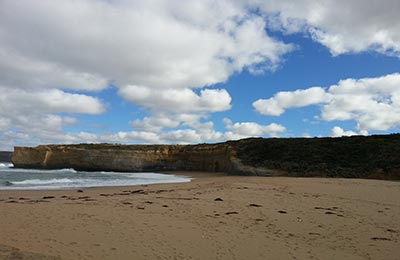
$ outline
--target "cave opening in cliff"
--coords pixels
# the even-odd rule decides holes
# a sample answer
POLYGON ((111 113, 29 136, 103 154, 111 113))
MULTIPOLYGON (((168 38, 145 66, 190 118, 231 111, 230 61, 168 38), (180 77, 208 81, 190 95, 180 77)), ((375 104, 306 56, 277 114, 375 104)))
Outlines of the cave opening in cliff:
POLYGON ((217 160, 214 164, 214 172, 219 172, 219 163, 217 160))

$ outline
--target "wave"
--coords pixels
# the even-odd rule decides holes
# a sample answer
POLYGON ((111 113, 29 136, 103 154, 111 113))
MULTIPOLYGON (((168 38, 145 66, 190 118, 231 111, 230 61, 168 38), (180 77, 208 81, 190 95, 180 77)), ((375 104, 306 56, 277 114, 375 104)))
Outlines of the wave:
POLYGON ((77 173, 79 172, 72 168, 58 169, 53 170, 43 169, 31 169, 17 168, 13 168, 13 164, 8 164, 3 167, 0 164, 0 169, 5 169, 10 170, 14 172, 18 172, 33 173, 77 173), (8 167, 5 166, 9 165, 8 166, 8 167))
POLYGON ((67 172, 75 173, 79 172, 72 168, 63 168, 65 169, 51 170, 49 171, 62 172, 67 172))
POLYGON ((29 190, 65 189, 92 187, 123 186, 163 183, 175 183, 188 182, 192 179, 185 177, 153 173, 124 173, 119 176, 120 178, 105 179, 100 177, 68 178, 61 178, 39 179, 35 178, 18 181, 7 181, 3 185, 5 186, 0 186, 0 190, 20 189, 29 190))
POLYGON ((158 180, 171 178, 169 177, 174 175, 165 174, 148 172, 143 173, 139 172, 134 173, 130 172, 110 172, 102 171, 100 172, 94 172, 109 176, 117 176, 135 179, 151 179, 158 180))
POLYGON ((0 168, 11 168, 15 166, 11 163, 0 163, 0 168))
POLYGON ((64 178, 60 179, 49 179, 45 180, 35 179, 31 179, 20 181, 10 181, 11 184, 14 185, 28 186, 31 185, 43 185, 62 184, 66 184, 75 183, 75 182, 80 179, 73 179, 64 178))

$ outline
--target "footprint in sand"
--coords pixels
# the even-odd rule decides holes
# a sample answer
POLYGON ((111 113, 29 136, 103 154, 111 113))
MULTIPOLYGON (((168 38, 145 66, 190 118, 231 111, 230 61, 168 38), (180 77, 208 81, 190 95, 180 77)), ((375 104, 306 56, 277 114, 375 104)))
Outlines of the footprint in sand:
POLYGON ((42 197, 42 199, 52 199, 56 197, 53 196, 46 196, 42 197))
POLYGON ((5 203, 18 203, 18 201, 14 200, 9 200, 5 201, 5 203))
POLYGON ((232 212, 227 212, 224 214, 229 215, 239 214, 239 213, 235 211, 230 211, 232 212))
POLYGON ((391 239, 390 238, 382 237, 372 237, 371 240, 378 241, 391 241, 391 239))

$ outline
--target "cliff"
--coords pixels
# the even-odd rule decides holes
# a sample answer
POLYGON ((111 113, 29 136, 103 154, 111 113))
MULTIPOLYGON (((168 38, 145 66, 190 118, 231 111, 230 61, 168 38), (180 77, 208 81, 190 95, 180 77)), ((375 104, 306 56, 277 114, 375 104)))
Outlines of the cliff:
POLYGON ((124 145, 102 144, 82 144, 78 145, 47 145, 30 148, 28 147, 15 147, 14 153, 12 161, 16 167, 25 168, 40 168, 44 169, 73 168, 77 170, 96 171, 131 171, 135 172, 150 171, 182 170, 195 171, 221 171, 228 172, 232 170, 230 161, 231 147, 226 144, 179 145, 124 145))
POLYGON ((15 147, 12 160, 15 167, 26 168, 56 169, 61 168, 73 168, 77 170, 96 171, 131 171, 135 172, 176 170, 187 171, 216 171, 225 172, 232 175, 289 176, 314 176, 337 177, 393 179, 400 179, 400 134, 363 137, 361 136, 337 138, 253 138, 214 144, 184 145, 129 145, 107 144, 53 145, 45 145, 34 147, 15 147))

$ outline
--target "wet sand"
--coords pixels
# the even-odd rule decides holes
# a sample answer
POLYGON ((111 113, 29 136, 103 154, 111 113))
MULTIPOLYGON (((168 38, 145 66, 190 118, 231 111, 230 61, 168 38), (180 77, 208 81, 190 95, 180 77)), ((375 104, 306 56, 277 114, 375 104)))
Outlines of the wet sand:
POLYGON ((187 183, 140 186, 48 191, 0 191, 0 259, 322 259, 400 259, 400 182, 352 179, 235 177, 202 173, 182 173, 194 177, 193 182, 187 183))

